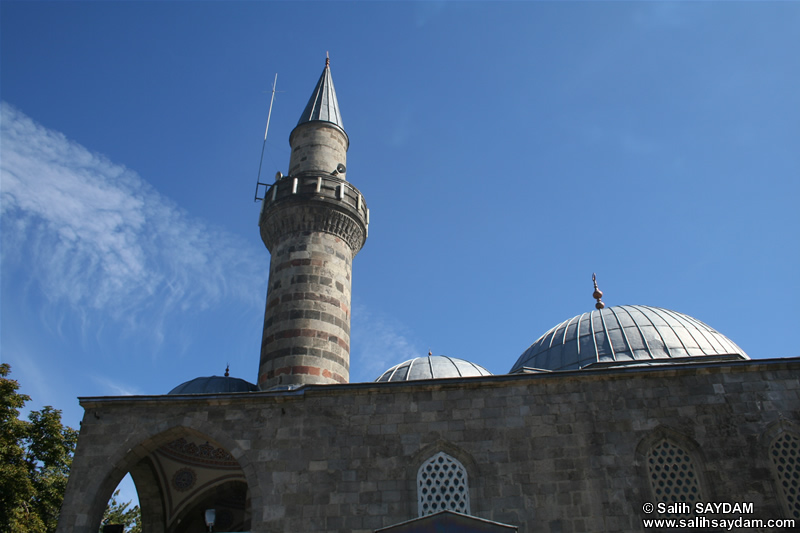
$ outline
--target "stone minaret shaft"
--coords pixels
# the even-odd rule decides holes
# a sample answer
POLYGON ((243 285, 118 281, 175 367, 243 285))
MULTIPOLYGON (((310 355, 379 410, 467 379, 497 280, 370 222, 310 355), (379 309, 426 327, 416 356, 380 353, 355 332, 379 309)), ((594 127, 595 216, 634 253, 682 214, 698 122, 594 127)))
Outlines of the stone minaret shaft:
POLYGON ((271 254, 271 258, 258 382, 262 390, 281 384, 344 383, 349 382, 350 317, 352 260, 366 241, 369 215, 365 200, 359 191, 345 180, 346 160, 349 139, 343 127, 327 59, 326 66, 304 112, 289 139, 291 150, 289 175, 278 179, 265 193, 259 223, 262 239, 271 254))

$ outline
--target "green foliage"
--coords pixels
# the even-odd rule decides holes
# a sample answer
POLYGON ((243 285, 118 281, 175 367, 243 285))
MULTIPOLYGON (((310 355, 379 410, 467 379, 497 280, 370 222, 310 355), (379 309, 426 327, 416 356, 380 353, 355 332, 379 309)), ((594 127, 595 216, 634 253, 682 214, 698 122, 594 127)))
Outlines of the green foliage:
MULTIPOLYGON (((116 499, 119 494, 119 490, 116 490, 112 496, 104 513, 102 524, 120 524, 125 526, 123 530, 127 533, 142 533, 140 509, 137 505, 130 509, 128 508, 132 502, 123 503, 119 503, 116 499)), ((102 525, 99 531, 102 532, 102 525)))
POLYGON ((6 377, 10 374, 10 365, 0 363, 0 533, 50 533, 55 531, 73 454, 77 441, 77 430, 61 425, 61 411, 48 406, 39 411, 30 412, 28 421, 19 420, 19 411, 30 398, 26 395, 18 393, 19 383, 6 377))

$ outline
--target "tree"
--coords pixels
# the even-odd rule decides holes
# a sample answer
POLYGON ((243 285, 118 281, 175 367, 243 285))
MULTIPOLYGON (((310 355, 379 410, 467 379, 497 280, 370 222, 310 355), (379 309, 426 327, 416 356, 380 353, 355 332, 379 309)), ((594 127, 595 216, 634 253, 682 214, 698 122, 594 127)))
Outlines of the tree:
POLYGON ((28 474, 24 448, 20 445, 28 432, 26 423, 18 419, 19 411, 30 398, 16 392, 19 387, 18 382, 5 378, 10 372, 10 367, 3 363, 0 367, 0 527, 4 532, 13 530, 13 525, 20 522, 25 518, 26 510, 22 503, 29 501, 33 490, 28 474))
POLYGON ((48 406, 39 411, 31 411, 27 421, 19 420, 19 410, 30 400, 29 396, 18 393, 19 383, 6 377, 10 374, 10 365, 0 363, 0 533, 51 533, 55 530, 73 455, 77 441, 77 431, 61 423, 61 411, 48 406))
MULTIPOLYGON (((131 509, 128 508, 132 502, 123 503, 119 503, 116 499, 120 491, 116 490, 112 496, 104 512, 102 524, 118 524, 123 525, 125 533, 142 533, 140 509, 139 506, 135 506, 131 509)), ((102 533, 102 525, 100 530, 102 533)))

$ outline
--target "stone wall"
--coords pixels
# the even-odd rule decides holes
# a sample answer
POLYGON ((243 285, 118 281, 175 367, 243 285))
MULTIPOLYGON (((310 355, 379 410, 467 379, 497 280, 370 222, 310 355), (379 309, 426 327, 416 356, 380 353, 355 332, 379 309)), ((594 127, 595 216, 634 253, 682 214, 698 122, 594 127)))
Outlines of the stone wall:
POLYGON ((786 518, 767 452, 772 437, 781 431, 797 431, 800 424, 800 359, 789 359, 472 378, 420 382, 313 386, 287 393, 249 393, 209 396, 172 396, 81 399, 86 411, 58 533, 95 533, 103 505, 121 477, 161 444, 185 432, 206 436, 224 446, 239 462, 249 485, 253 532, 367 532, 417 517, 417 470, 432 454, 442 451, 459 460, 469 473, 471 514, 537 532, 642 532, 642 504, 654 501, 645 458, 649 445, 667 437, 691 454, 704 499, 715 502, 753 502, 754 513, 744 518, 786 518))
MULTIPOLYGON (((290 136, 290 143, 292 150, 290 158, 289 175, 293 176, 308 172, 333 173, 339 164, 346 166, 346 155, 349 145, 349 140, 344 130, 333 124, 320 121, 312 121, 300 124, 293 130, 290 136)), ((339 176, 344 179, 344 173, 339 176)))

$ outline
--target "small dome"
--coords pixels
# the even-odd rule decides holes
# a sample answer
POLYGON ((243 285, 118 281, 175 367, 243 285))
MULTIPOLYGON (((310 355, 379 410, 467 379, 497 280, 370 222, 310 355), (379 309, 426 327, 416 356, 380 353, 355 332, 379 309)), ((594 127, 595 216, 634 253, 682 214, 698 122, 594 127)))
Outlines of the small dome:
POLYGON ((376 381, 381 382, 393 381, 391 382, 447 378, 482 376, 492 375, 489 371, 479 365, 460 359, 443 356, 427 356, 408 360, 389 369, 380 376, 376 381))
POLYGON ((186 382, 179 385, 170 391, 168 395, 189 394, 229 393, 242 392, 251 392, 259 390, 257 386, 243 379, 226 376, 222 377, 218 376, 212 376, 208 377, 199 377, 186 382))
POLYGON ((682 313, 654 307, 625 305, 606 308, 577 316, 558 325, 543 335, 522 354, 509 372, 514 373, 524 368, 551 370, 567 370, 578 369, 599 363, 611 365, 636 364, 661 364, 675 362, 686 362, 684 358, 749 359, 745 352, 729 339, 700 321, 682 313))

